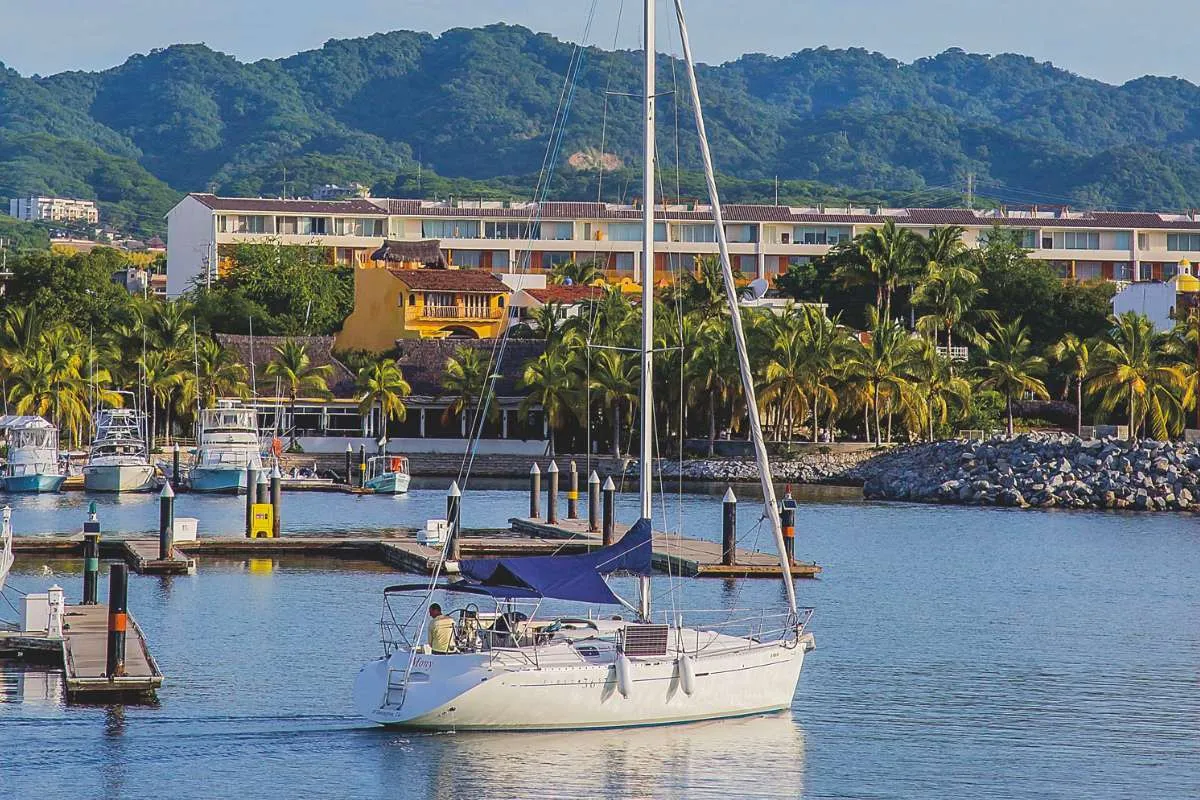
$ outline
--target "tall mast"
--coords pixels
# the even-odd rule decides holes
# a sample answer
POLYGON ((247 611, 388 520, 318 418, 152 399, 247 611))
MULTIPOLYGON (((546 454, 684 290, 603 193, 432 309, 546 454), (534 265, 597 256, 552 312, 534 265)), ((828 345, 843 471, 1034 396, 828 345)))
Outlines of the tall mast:
MULTIPOLYGON (((641 517, 652 521, 653 374, 652 369, 655 248, 654 210, 655 206, 655 73, 656 67, 655 0, 644 0, 644 45, 645 67, 644 84, 643 221, 643 245, 641 269, 642 293, 641 379, 640 462, 639 484, 641 517)), ((646 619, 650 612, 650 579, 642 576, 639 580, 639 614, 646 619)))
POLYGON ((780 559, 782 573, 790 610, 795 614, 797 605, 789 560, 785 546, 780 517, 771 476, 769 460, 764 443, 746 342, 731 264, 722 213, 702 111, 689 39, 681 0, 674 0, 684 58, 706 180, 712 206, 716 237, 718 242, 726 297, 731 313, 731 322, 756 458, 764 499, 766 515, 770 521, 780 559))

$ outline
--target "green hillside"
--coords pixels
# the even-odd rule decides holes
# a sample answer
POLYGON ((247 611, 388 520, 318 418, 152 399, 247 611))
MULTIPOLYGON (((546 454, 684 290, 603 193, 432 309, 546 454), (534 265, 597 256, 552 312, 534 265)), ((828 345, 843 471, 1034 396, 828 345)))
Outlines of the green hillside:
MULTIPOLYGON (((112 219, 145 230, 161 230, 161 215, 179 192, 210 189, 245 194, 305 193, 314 183, 360 181, 390 193, 530 194, 543 159, 574 45, 517 26, 450 30, 440 36, 402 31, 330 43, 285 59, 243 63, 200 45, 179 45, 137 56, 108 71, 28 78, 0 69, 0 196, 45 191, 99 198, 112 219), (415 176, 417 158, 423 166, 419 190, 415 176)), ((754 55, 699 71, 717 167, 738 200, 771 200, 776 176, 784 181, 780 199, 879 199, 910 204, 954 201, 972 173, 978 194, 1002 202, 1121 208, 1184 208, 1200 205, 1200 88, 1184 80, 1148 77, 1113 87, 1022 56, 969 54, 955 49, 907 64, 868 51, 817 48, 782 58, 754 55)), ((638 100, 604 92, 638 92, 638 53, 592 49, 584 55, 551 194, 559 196, 596 197, 595 155, 601 146, 624 167, 636 167, 640 145, 638 100)), ((664 189, 694 196, 702 189, 692 174, 676 175, 676 156, 686 174, 700 166, 682 91, 662 100, 660 142, 664 189)), ((604 196, 630 199, 638 184, 619 169, 605 180, 604 196)), ((682 72, 663 57, 658 81, 668 93, 682 72)))

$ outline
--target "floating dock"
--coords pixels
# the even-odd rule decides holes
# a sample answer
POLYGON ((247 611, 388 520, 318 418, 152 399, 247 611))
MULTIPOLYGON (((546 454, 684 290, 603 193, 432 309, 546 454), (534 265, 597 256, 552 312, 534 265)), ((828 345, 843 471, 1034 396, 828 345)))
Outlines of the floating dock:
POLYGON ((119 699, 150 699, 162 684, 163 677, 146 644, 145 637, 133 617, 129 615, 126 635, 125 674, 111 678, 105 674, 108 632, 108 607, 103 605, 67 605, 64 610, 62 638, 35 632, 0 632, 0 653, 20 659, 60 665, 63 669, 68 699, 80 701, 119 699))
MULTIPOLYGON (((660 571, 683 576, 730 578, 746 577, 779 578, 781 571, 778 555, 737 548, 733 565, 723 564, 721 543, 654 530, 652 564, 660 571)), ((600 543, 600 533, 588 530, 587 520, 559 520, 552 525, 540 519, 512 518, 510 523, 514 532, 551 539, 585 540, 597 547, 600 543)), ((821 567, 811 562, 793 562, 791 567, 793 578, 815 578, 821 571, 821 567)), ((624 525, 614 523, 614 535, 618 541, 629 528, 624 525)))

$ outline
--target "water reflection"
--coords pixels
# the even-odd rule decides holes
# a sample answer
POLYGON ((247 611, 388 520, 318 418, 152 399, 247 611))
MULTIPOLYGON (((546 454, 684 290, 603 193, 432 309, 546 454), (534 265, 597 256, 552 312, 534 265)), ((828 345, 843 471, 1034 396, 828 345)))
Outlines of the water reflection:
POLYGON ((488 733, 431 734, 382 732, 390 741, 381 751, 381 785, 394 785, 406 775, 411 777, 411 757, 428 754, 435 759, 422 795, 443 800, 474 796, 515 797, 529 796, 531 786, 538 786, 539 797, 663 797, 716 798, 798 796, 803 794, 805 745, 803 732, 790 712, 742 719, 625 730, 534 733, 515 735, 488 733), (745 770, 722 769, 728 764, 755 765, 754 781, 748 782, 745 770))
POLYGON ((60 671, 46 671, 44 667, 28 668, 20 664, 0 661, 0 703, 18 703, 28 706, 60 709, 64 703, 64 689, 63 676, 60 671))

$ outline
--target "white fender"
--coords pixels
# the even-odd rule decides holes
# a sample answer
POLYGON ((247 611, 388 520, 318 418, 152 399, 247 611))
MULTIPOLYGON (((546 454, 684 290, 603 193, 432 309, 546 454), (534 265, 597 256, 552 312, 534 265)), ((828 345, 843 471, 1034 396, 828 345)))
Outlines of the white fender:
POLYGON ((619 654, 615 664, 617 684, 618 690, 625 699, 630 696, 632 688, 631 663, 624 654, 619 654))
POLYGON ((685 693, 690 696, 695 692, 695 678, 694 665, 692 659, 686 654, 681 654, 677 662, 678 666, 679 682, 685 693))

